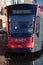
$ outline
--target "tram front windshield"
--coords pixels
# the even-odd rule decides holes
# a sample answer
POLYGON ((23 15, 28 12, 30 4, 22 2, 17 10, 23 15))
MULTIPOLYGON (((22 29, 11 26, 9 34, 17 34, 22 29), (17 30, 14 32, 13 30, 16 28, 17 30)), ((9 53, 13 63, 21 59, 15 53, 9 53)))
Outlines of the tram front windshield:
POLYGON ((34 15, 11 15, 13 16, 9 16, 9 32, 12 36, 17 37, 27 37, 33 34, 34 32, 34 15))

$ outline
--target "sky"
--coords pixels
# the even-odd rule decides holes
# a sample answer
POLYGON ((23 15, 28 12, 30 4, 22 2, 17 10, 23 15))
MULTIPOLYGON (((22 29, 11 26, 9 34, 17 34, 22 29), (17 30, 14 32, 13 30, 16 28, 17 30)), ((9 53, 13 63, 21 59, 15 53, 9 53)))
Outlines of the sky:
POLYGON ((37 0, 37 4, 38 4, 42 6, 43 4, 43 0, 37 0))

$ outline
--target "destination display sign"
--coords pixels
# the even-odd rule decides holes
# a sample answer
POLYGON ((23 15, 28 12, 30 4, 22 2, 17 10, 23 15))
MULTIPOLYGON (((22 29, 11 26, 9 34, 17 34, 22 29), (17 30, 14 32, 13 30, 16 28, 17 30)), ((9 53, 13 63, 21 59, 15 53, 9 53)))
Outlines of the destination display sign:
POLYGON ((28 14, 31 14, 33 12, 30 10, 12 10, 12 14, 26 14, 24 13, 28 14))

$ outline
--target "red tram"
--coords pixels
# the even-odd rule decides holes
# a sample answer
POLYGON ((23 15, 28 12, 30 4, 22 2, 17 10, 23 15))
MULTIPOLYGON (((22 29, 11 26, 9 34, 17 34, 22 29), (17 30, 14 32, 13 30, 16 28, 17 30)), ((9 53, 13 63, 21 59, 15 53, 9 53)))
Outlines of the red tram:
POLYGON ((40 27, 40 17, 37 16, 36 18, 37 10, 37 5, 29 4, 16 4, 14 5, 7 6, 7 13, 8 21, 6 22, 7 24, 6 25, 6 29, 8 36, 8 50, 9 52, 22 53, 26 53, 31 52, 29 53, 33 52, 31 53, 36 52, 41 50, 41 40, 40 27))

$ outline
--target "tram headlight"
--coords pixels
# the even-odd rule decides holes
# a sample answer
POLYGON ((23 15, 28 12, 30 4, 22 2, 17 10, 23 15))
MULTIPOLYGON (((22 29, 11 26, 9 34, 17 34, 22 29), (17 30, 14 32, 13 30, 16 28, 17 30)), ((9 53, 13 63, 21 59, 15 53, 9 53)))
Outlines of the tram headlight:
POLYGON ((17 26, 15 26, 15 29, 17 29, 17 26))

